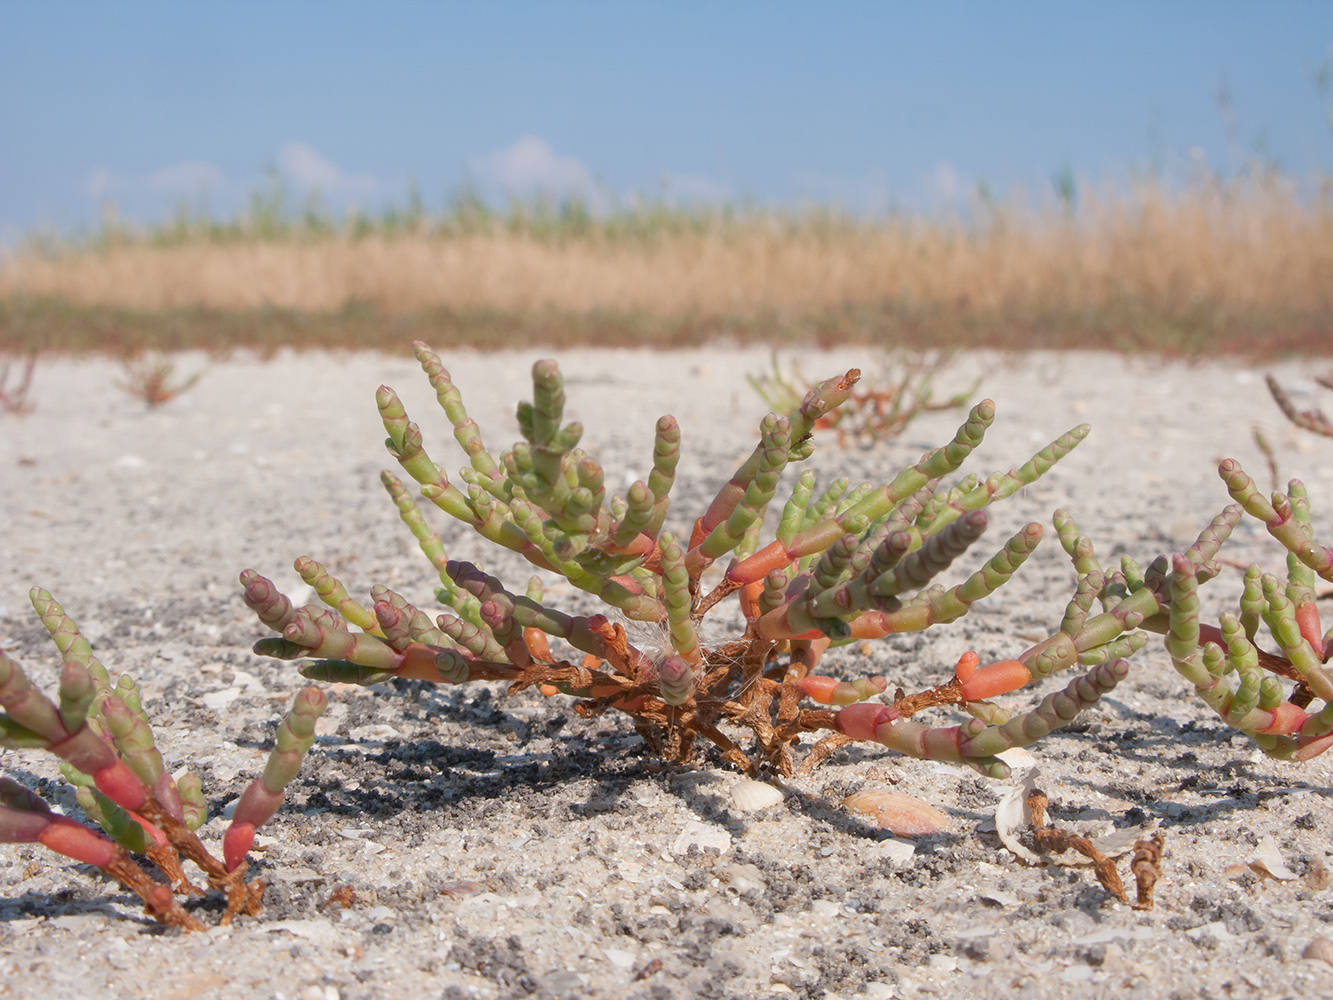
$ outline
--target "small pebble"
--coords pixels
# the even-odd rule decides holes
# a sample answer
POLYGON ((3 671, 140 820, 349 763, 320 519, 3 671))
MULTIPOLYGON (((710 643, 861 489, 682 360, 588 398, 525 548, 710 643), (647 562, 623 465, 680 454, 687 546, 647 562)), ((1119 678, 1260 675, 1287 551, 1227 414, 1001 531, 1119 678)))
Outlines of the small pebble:
POLYGON ((888 860, 894 865, 906 864, 915 855, 915 845, 907 841, 892 839, 888 839, 876 845, 876 852, 888 860))

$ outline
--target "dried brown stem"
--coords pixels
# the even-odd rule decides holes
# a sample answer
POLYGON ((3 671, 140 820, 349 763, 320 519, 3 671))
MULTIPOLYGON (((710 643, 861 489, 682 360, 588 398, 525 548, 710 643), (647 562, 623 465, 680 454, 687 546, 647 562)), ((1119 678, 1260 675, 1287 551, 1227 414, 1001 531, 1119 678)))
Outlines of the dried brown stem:
POLYGON ((145 902, 145 910, 155 919, 167 926, 175 926, 192 931, 201 931, 206 929, 202 923, 184 910, 176 900, 169 886, 157 882, 133 861, 128 850, 118 845, 112 861, 101 869, 137 895, 145 902))
POLYGON ((812 747, 810 752, 795 773, 805 777, 811 774, 840 748, 854 741, 852 738, 841 733, 834 732, 822 739, 812 747))
POLYGON ((722 752, 722 757, 729 762, 740 768, 744 773, 752 774, 756 773, 756 765, 735 743, 713 725, 698 722, 697 727, 700 733, 709 738, 722 752))
POLYGON ((227 899, 227 909, 220 921, 222 925, 229 925, 237 913, 256 917, 262 910, 261 898, 265 887, 261 880, 247 886, 244 877, 249 865, 244 861, 233 871, 228 872, 225 865, 211 854, 193 832, 181 821, 172 816, 157 800, 150 791, 141 812, 144 817, 161 829, 177 852, 200 868, 206 875, 210 887, 223 891, 227 899))
POLYGON ((1134 844, 1135 851, 1131 863, 1131 870, 1136 880, 1137 896, 1134 909, 1146 910, 1153 908, 1153 897, 1155 885, 1161 876, 1160 868, 1164 844, 1164 836, 1159 831, 1149 840, 1140 839, 1134 844))
POLYGON ((1267 467, 1272 490, 1278 490, 1281 486, 1276 456, 1271 444, 1258 425, 1255 425, 1252 430, 1253 441, 1263 456, 1267 467))
POLYGON ((960 683, 955 676, 944 684, 910 696, 901 696, 901 690, 892 705, 898 712, 900 717, 905 718, 924 710, 942 705, 962 704, 964 700, 960 683))
POLYGON ((698 601, 692 612, 692 616, 696 621, 702 618, 719 602, 742 588, 742 585, 724 576, 722 581, 710 592, 698 601))
POLYGON ((147 849, 146 855, 169 880, 174 890, 192 895, 202 895, 203 891, 189 880, 180 861, 180 856, 173 847, 154 843, 147 849))
POLYGON ((1030 811, 1034 837, 1038 846, 1044 851, 1050 853, 1061 853, 1072 849, 1091 860, 1096 877, 1105 890, 1123 901, 1127 901, 1127 896, 1114 862, 1099 851, 1087 838, 1049 826, 1046 814, 1048 803, 1047 796, 1040 789, 1033 789, 1028 795, 1027 804, 1030 811))
MULTIPOLYGON (((1326 437, 1333 437, 1333 424, 1321 409, 1299 411, 1290 398, 1272 375, 1266 375, 1265 380, 1272 397, 1289 421, 1298 427, 1326 437)), ((1320 379, 1320 384, 1328 384, 1320 379)))

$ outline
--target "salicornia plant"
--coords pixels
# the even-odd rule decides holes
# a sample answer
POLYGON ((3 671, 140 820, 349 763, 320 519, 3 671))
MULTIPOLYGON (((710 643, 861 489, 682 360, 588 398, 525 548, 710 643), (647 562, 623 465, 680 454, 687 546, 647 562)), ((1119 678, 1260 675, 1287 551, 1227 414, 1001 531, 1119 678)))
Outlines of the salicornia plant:
MULTIPOLYGON (((834 430, 839 447, 853 442, 864 449, 898 436, 922 413, 964 409, 980 385, 980 378, 968 388, 941 401, 933 399, 935 378, 953 365, 957 352, 949 348, 924 351, 903 349, 884 354, 879 374, 861 382, 841 405, 826 412, 815 421, 814 428, 834 430)), ((795 364, 790 375, 782 371, 775 352, 771 360, 772 372, 759 377, 746 377, 751 386, 770 407, 779 412, 787 412, 797 407, 813 384, 795 364)))
POLYGON ((1042 538, 1042 525, 1029 524, 1004 543, 981 568, 953 586, 934 582, 987 528, 987 507, 1033 482, 1084 439, 1086 424, 1063 434, 1017 469, 942 485, 979 446, 996 413, 989 399, 975 406, 952 440, 882 484, 835 481, 821 489, 806 470, 778 506, 778 483, 786 469, 811 455, 814 425, 851 396, 859 371, 819 382, 786 414, 770 413, 759 424, 759 443, 697 518, 682 521, 669 506, 681 441, 674 417, 657 421, 651 473, 621 496, 609 495, 602 466, 579 447, 582 425, 564 422, 562 377, 551 360, 533 365, 534 399, 517 407, 522 440, 498 455, 488 449, 440 358, 420 342, 415 350, 469 463, 453 481, 425 450, 422 434, 393 390, 382 386, 376 397, 392 454, 432 505, 602 602, 606 613, 570 614, 547 604, 539 577, 517 590, 468 562, 452 560, 403 480, 386 471, 381 480, 441 580, 435 596, 449 610, 433 619, 397 592, 377 584, 367 608, 312 558, 297 559, 296 569, 326 605, 298 608, 254 569, 241 574, 246 602, 280 637, 259 640, 256 652, 287 659, 314 658, 301 668, 308 678, 367 684, 395 677, 454 684, 493 679, 575 697, 579 713, 626 712, 650 747, 671 761, 687 762, 700 738, 745 772, 796 770, 793 751, 803 732, 827 733, 799 766, 809 770, 850 739, 874 741, 911 756, 964 763, 993 778, 1010 773, 998 754, 1036 741, 1072 720, 1128 675, 1127 658, 1147 643, 1150 630, 1165 633, 1177 667, 1221 716, 1275 755, 1304 759, 1333 740, 1333 708, 1306 714, 1310 694, 1330 704, 1333 686, 1323 666, 1329 643, 1313 637, 1311 572, 1327 574, 1333 559, 1313 554, 1307 506, 1295 483, 1289 503, 1267 506, 1230 466, 1223 467, 1233 494, 1296 554, 1286 583, 1251 572, 1240 617, 1198 628, 1196 583, 1218 573, 1217 551, 1243 514, 1238 504, 1219 514, 1185 553, 1106 571, 1068 513, 1056 511, 1055 528, 1079 579, 1056 632, 1010 659, 982 666, 974 652, 961 657, 952 676, 934 688, 883 702, 884 676, 840 680, 813 672, 827 648, 952 623, 1010 579, 1042 538), (990 700, 1075 667, 1084 672, 1030 710, 1014 715, 990 700), (701 626, 722 600, 737 599, 745 624, 721 642, 707 642, 701 626), (957 725, 929 728, 910 718, 925 707, 957 705, 971 717, 957 725), (1268 625, 1282 652, 1260 654, 1252 643, 1260 620, 1268 625), (634 641, 618 618, 655 624, 656 641, 634 641), (726 558, 720 582, 705 588, 704 573, 726 558), (775 507, 773 539, 760 544, 768 508, 775 507))
POLYGON ((36 365, 36 352, 29 354, 24 364, 22 373, 16 377, 14 385, 10 387, 10 362, 6 360, 0 363, 0 412, 20 416, 27 415, 33 411, 35 404, 29 397, 36 365))
MULTIPOLYGON (((1333 424, 1321 409, 1298 410, 1292 399, 1271 374, 1264 378, 1273 398, 1288 420, 1296 426, 1322 436, 1333 437, 1333 424)), ((1333 389, 1333 376, 1316 377, 1316 382, 1323 387, 1333 389)))
POLYGON ((246 858, 257 828, 272 817, 313 741, 315 721, 327 707, 327 695, 312 685, 297 693, 291 711, 278 726, 276 744, 263 773, 241 795, 223 840, 223 859, 214 858, 194 833, 208 819, 199 778, 186 771, 176 778, 165 768, 133 679, 122 673, 114 684, 73 621, 47 591, 34 587, 29 597, 64 660, 56 703, 31 683, 19 664, 0 650, 0 746, 12 749, 44 749, 60 757, 63 776, 75 787, 79 805, 104 833, 55 812, 36 794, 8 777, 0 778, 0 842, 34 842, 75 860, 97 867, 143 898, 147 912, 164 924, 200 931, 205 925, 181 906, 174 893, 200 894, 185 874, 182 857, 202 870, 210 887, 223 891, 226 897, 225 924, 237 913, 256 915, 261 909, 262 881, 245 882, 246 858), (132 858, 132 853, 147 856, 171 884, 157 882, 132 858))
POLYGON ((177 379, 175 362, 163 355, 151 353, 126 359, 123 363, 125 375, 124 380, 116 380, 114 384, 132 397, 141 401, 150 409, 157 409, 191 389, 203 375, 204 371, 200 370, 183 379, 177 379))
POLYGON ((1217 625, 1199 625, 1198 583, 1216 574, 1216 566, 1191 560, 1189 553, 1174 557, 1169 568, 1169 629, 1166 646, 1178 671, 1192 683, 1202 698, 1228 724, 1250 735, 1269 756, 1306 761, 1333 746, 1333 676, 1325 666, 1333 652, 1333 630, 1322 634, 1315 589, 1316 578, 1333 582, 1333 551, 1314 540, 1307 492, 1300 480, 1290 480, 1287 493, 1274 492, 1266 499, 1236 461, 1229 459, 1218 470, 1235 502, 1222 517, 1238 522, 1241 509, 1263 523, 1270 534, 1288 550, 1286 580, 1252 565, 1246 570, 1238 613, 1224 612, 1217 625), (1262 650, 1255 642, 1261 624, 1280 651, 1262 650))

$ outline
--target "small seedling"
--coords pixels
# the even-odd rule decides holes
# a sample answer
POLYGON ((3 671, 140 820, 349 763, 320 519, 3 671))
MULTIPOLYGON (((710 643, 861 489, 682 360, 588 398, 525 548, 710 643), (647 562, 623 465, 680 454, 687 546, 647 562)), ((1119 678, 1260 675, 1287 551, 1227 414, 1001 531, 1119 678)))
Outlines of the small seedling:
MULTIPOLYGON (((1271 374, 1265 376, 1266 383, 1275 401, 1289 421, 1298 427, 1322 436, 1333 438, 1333 424, 1321 409, 1299 410, 1275 378, 1271 374)), ((1315 378, 1317 383, 1326 388, 1333 389, 1333 376, 1315 378)))
POLYGON ((149 409, 155 409, 176 398, 193 387, 204 374, 203 370, 197 371, 184 380, 175 380, 176 364, 164 355, 150 353, 127 360, 123 363, 126 378, 116 380, 115 385, 134 398, 144 402, 149 409))
MULTIPOLYGON (((836 433, 839 448, 852 442, 866 449, 881 441, 898 437, 916 417, 923 413, 965 408, 980 386, 980 378, 968 388, 941 402, 932 401, 934 379, 953 365, 957 353, 947 348, 927 351, 900 350, 886 354, 877 378, 862 381, 841 405, 816 419, 815 430, 830 429, 836 433)), ((790 374, 782 371, 775 352, 771 359, 772 371, 758 378, 746 377, 751 386, 774 411, 783 413, 793 410, 814 385, 795 364, 790 374)))
POLYGON ((7 360, 0 362, 0 411, 17 416, 22 416, 32 412, 35 408, 35 404, 29 397, 36 364, 36 353, 29 355, 24 364, 22 374, 18 376, 14 385, 10 386, 11 363, 7 360))

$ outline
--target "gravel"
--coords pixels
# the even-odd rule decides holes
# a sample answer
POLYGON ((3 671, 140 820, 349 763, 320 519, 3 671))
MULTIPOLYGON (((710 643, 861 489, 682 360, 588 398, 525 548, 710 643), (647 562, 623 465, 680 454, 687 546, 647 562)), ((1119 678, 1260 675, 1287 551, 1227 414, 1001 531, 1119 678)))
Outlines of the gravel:
MULTIPOLYGON (((662 767, 622 716, 582 720, 567 702, 487 685, 435 689, 412 681, 334 690, 318 742, 277 817, 260 832, 254 867, 269 884, 264 915, 194 936, 160 930, 118 885, 32 845, 0 845, 0 992, 11 996, 381 997, 959 997, 1333 995, 1333 967, 1301 956, 1312 939, 1333 934, 1328 758, 1297 765, 1272 762, 1206 712, 1155 642, 1135 657, 1130 679, 1073 725, 1032 748, 1055 822, 1088 834, 1155 824, 1167 839, 1155 910, 1140 913, 1106 895, 1086 867, 1025 866, 995 836, 994 806, 1007 786, 951 765, 906 759, 870 745, 848 746, 811 777, 786 780, 779 804, 744 812, 730 796, 738 776, 708 752, 690 769, 662 767), (950 831, 903 841, 840 807, 846 795, 878 787, 918 797, 950 817, 950 831), (1275 879, 1250 860, 1271 836, 1291 878, 1275 879)), ((310 553, 361 594, 380 581, 429 607, 433 578, 376 477, 387 461, 372 396, 380 382, 397 387, 439 461, 462 464, 428 384, 408 354, 280 354, 275 359, 178 357, 179 371, 207 370, 197 387, 155 412, 115 388, 119 367, 107 359, 42 360, 30 418, 0 417, 0 642, 50 691, 58 661, 25 596, 34 583, 52 590, 109 665, 138 679, 169 767, 194 769, 216 817, 261 767, 275 724, 301 682, 291 665, 254 657, 249 647, 264 631, 240 602, 237 572, 251 565, 307 601, 290 561, 310 553)), ((1282 473, 1304 478, 1323 526, 1333 492, 1332 443, 1285 426, 1255 369, 1232 363, 1186 365, 1092 353, 967 356, 940 391, 980 374, 999 417, 968 471, 1006 470, 1074 424, 1092 422, 1093 435, 1040 482, 997 507, 987 538, 947 578, 961 579, 1028 520, 1047 522, 1049 537, 1013 582, 958 623, 829 657, 828 672, 850 677, 881 673, 911 692, 945 677, 962 651, 1005 659, 1058 626, 1074 577, 1048 526, 1054 508, 1069 508, 1104 560, 1182 550, 1228 499, 1214 467, 1234 456, 1265 486, 1269 477, 1251 431, 1262 424, 1282 473)), ((768 368, 764 352, 717 349, 692 354, 578 350, 561 355, 569 406, 617 491, 648 471, 654 418, 674 412, 685 437, 672 523, 682 530, 751 447, 763 406, 743 380, 768 368)), ((513 403, 530 395, 530 353, 444 355, 493 449, 516 437, 513 403)), ((881 482, 953 433, 958 414, 925 414, 897 440, 841 452, 827 439, 811 461, 825 482, 839 474, 881 482)), ((74 798, 47 754, 5 751, 4 771, 77 815, 74 798)), ((437 519, 450 551, 522 586, 524 567, 437 519)), ((1222 555, 1281 571, 1283 551, 1247 521, 1222 555)), ((843 351, 801 355, 805 372, 833 373, 867 358, 843 351)), ((1235 601, 1239 568, 1203 589, 1207 615, 1235 601)), ((1311 389, 1308 365, 1269 367, 1294 390, 1311 389)), ((567 589, 551 602, 586 610, 583 596, 567 589)), ((215 818, 202 835, 219 841, 226 820, 215 818)), ((212 921, 218 901, 195 902, 212 921)))

